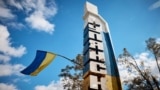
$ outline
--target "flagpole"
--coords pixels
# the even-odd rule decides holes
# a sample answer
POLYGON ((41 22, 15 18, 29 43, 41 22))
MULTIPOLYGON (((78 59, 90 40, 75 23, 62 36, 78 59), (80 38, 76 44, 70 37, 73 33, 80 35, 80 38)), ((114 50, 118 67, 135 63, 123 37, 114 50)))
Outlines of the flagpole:
POLYGON ((73 63, 74 63, 78 65, 82 66, 82 65, 76 62, 74 62, 74 60, 68 58, 62 55, 58 54, 56 54, 56 55, 66 59, 72 62, 73 63))

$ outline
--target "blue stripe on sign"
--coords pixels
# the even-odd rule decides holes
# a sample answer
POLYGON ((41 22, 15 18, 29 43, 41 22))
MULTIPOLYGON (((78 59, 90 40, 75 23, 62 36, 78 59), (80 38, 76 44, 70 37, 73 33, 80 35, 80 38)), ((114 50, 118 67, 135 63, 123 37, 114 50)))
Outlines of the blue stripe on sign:
POLYGON ((27 75, 29 75, 37 69, 44 59, 46 55, 47 52, 43 51, 37 51, 36 56, 34 60, 27 68, 20 72, 27 75))
POLYGON ((107 73, 108 75, 115 76, 119 77, 118 67, 117 66, 115 57, 113 49, 111 42, 111 40, 109 34, 110 33, 102 32, 103 42, 104 47, 105 59, 107 73))

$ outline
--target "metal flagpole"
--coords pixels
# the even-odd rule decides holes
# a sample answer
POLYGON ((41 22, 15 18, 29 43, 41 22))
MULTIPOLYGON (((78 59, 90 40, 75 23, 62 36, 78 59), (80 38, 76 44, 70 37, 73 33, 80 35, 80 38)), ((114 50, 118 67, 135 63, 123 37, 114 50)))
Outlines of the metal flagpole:
POLYGON ((82 66, 82 65, 76 62, 75 61, 64 56, 59 54, 56 54, 56 55, 66 59, 72 62, 73 63, 77 64, 78 65, 82 66))

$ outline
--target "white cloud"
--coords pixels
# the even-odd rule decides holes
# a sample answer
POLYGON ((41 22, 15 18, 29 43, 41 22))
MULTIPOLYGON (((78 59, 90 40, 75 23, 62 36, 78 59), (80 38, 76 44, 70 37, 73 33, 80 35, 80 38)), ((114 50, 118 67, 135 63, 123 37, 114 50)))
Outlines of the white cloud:
POLYGON ((52 33, 54 30, 54 24, 52 24, 46 20, 42 14, 42 12, 36 12, 34 13, 29 17, 25 19, 27 23, 28 22, 29 23, 31 27, 38 31, 42 31, 52 34, 52 33))
MULTIPOLYGON (((143 52, 139 54, 137 54, 134 56, 136 61, 139 66, 140 66, 141 61, 145 61, 144 62, 145 69, 150 67, 150 72, 151 70, 152 75, 157 76, 160 74, 156 72, 159 72, 157 66, 156 62, 154 58, 150 56, 148 52, 143 52)), ((126 67, 123 66, 125 65, 118 63, 118 66, 121 79, 122 82, 126 80, 130 80, 134 78, 134 77, 138 75, 138 72, 136 71, 133 72, 135 73, 128 73, 126 67)))
POLYGON ((0 53, 0 61, 6 62, 5 63, 10 61, 10 56, 6 55, 1 55, 0 53))
POLYGON ((144 61, 144 66, 147 67, 145 68, 150 67, 151 71, 152 74, 158 76, 159 76, 157 72, 158 72, 158 68, 156 63, 155 58, 154 58, 148 55, 150 54, 147 52, 143 52, 145 53, 140 53, 138 57, 136 54, 136 60, 139 65, 141 61, 144 61))
POLYGON ((21 4, 23 7, 23 8, 26 12, 27 13, 31 11, 36 8, 36 4, 37 0, 22 0, 21 4))
POLYGON ((156 41, 159 45, 160 43, 160 38, 157 38, 156 41))
POLYGON ((20 29, 25 28, 25 25, 21 23, 17 22, 11 22, 6 24, 8 25, 6 26, 14 28, 18 30, 22 30, 20 29))
POLYGON ((119 74, 120 74, 121 82, 128 80, 132 80, 135 76, 136 78, 137 73, 129 73, 126 68, 127 67, 125 67, 122 65, 118 64, 119 74))
POLYGON ((32 12, 30 16, 25 19, 25 20, 30 26, 36 30, 41 31, 42 31, 52 34, 52 33, 54 30, 55 25, 49 22, 48 19, 52 17, 57 13, 57 9, 56 4, 52 1, 53 2, 48 2, 48 3, 44 0, 36 0, 36 4, 35 2, 32 2, 34 7, 31 9, 34 10, 33 14, 32 12))
MULTIPOLYGON (((156 62, 157 61, 149 61, 146 66, 150 66, 151 68, 151 73, 156 76, 159 76, 158 72, 159 72, 158 69, 156 62)), ((160 77, 159 77, 159 78, 160 78, 160 77)))
POLYGON ((16 86, 12 84, 10 84, 0 83, 0 90, 18 90, 16 86))
POLYGON ((13 18, 16 16, 11 11, 11 9, 13 9, 18 8, 16 9, 26 14, 26 17, 22 18, 28 23, 29 26, 35 30, 39 31, 43 31, 47 33, 52 34, 54 30, 55 25, 48 20, 52 18, 53 18, 57 12, 57 8, 54 0, 47 1, 45 0, 6 0, 5 2, 2 0, 0 0, 0 11, 4 13, 0 13, 0 17, 10 19, 8 18, 13 18), (10 6, 14 7, 10 9, 6 7, 10 6))
POLYGON ((0 14, 0 18, 11 19, 15 17, 14 13, 13 15, 11 11, 11 10, 7 8, 3 0, 0 0, 0 9, 1 13, 0 14))
MULTIPOLYGON (((1 73, 0 71, 0 76, 5 76, 18 75, 19 76, 23 74, 20 74, 20 72, 23 68, 24 69, 25 66, 21 65, 23 64, 13 64, 15 65, 9 64, 0 64, 0 69, 1 73)), ((0 90, 1 90, 1 89, 0 88, 0 90)))
POLYGON ((10 5, 22 10, 23 8, 23 7, 20 2, 19 2, 16 0, 7 0, 7 3, 10 5))
POLYGON ((159 0, 153 4, 149 7, 150 10, 154 10, 155 9, 160 8, 160 0, 159 0))
POLYGON ((52 81, 49 85, 37 85, 35 88, 35 90, 64 90, 62 84, 61 80, 56 82, 52 81))
MULTIPOLYGON (((30 80, 31 82, 31 78, 27 78, 21 77, 23 78, 20 77, 19 77, 12 79, 11 83, 12 82, 15 83, 20 82, 28 84, 31 84, 30 80)), ((21 75, 22 75, 22 74, 21 73, 21 75)), ((24 76, 24 75, 23 74, 23 76, 24 76)))
POLYGON ((0 55, 1 53, 0 57, 0 61, 6 62, 10 60, 10 57, 20 57, 25 54, 26 50, 26 48, 22 45, 18 46, 20 47, 15 47, 11 46, 12 44, 10 41, 10 37, 9 39, 10 33, 8 31, 7 27, 2 25, 0 25, 0 44, 1 42, 0 47, 0 53, 1 51, 0 55))
POLYGON ((0 5, 1 7, 5 7, 4 1, 2 0, 0 0, 0 5))
POLYGON ((136 54, 135 57, 136 61, 140 61, 153 60, 153 58, 149 57, 149 53, 147 52, 143 52, 139 54, 136 54))
POLYGON ((7 8, 3 7, 0 6, 0 10, 1 14, 0 12, 0 18, 2 18, 11 19, 15 17, 15 15, 11 13, 11 10, 7 8))
POLYGON ((36 4, 38 0, 6 0, 8 5, 12 6, 18 9, 19 10, 24 10, 24 12, 28 13, 29 12, 36 8, 36 4))

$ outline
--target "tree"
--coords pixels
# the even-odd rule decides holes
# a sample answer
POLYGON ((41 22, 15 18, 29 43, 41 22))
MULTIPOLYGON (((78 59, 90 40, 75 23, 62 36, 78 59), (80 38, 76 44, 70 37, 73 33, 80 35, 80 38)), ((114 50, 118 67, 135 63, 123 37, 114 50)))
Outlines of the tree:
POLYGON ((146 40, 146 42, 148 50, 150 50, 153 54, 155 58, 157 65, 157 66, 159 70, 159 74, 160 72, 160 65, 158 63, 158 57, 160 57, 160 43, 157 43, 155 38, 148 38, 150 39, 146 40))
POLYGON ((129 90, 160 90, 158 80, 157 82, 156 77, 151 74, 150 69, 149 67, 145 68, 143 60, 140 64, 139 66, 136 61, 132 55, 128 52, 126 48, 124 48, 123 51, 123 53, 119 55, 119 57, 118 62, 124 64, 127 69, 129 73, 135 73, 135 71, 138 72, 138 75, 131 80, 125 81, 123 82, 126 84, 128 84, 129 90))
POLYGON ((71 66, 67 65, 65 68, 61 69, 61 73, 58 75, 62 78, 63 84, 63 86, 65 90, 82 90, 82 82, 83 78, 82 80, 83 72, 82 73, 83 65, 83 58, 81 54, 78 54, 76 57, 76 59, 74 59, 71 61, 75 63, 71 66))
MULTIPOLYGON (((129 88, 129 90, 160 90, 160 81, 157 80, 157 77, 152 75, 150 67, 146 67, 144 63, 145 63, 144 61, 140 62, 140 64, 136 62, 135 58, 128 52, 126 48, 124 48, 123 51, 123 53, 119 55, 118 62, 125 66, 128 72, 131 73, 136 73, 136 75, 133 79, 124 81, 123 83, 127 84, 129 88)), ((65 68, 61 69, 61 73, 59 75, 62 79, 63 77, 63 85, 65 90, 82 90, 82 80, 83 72, 82 74, 83 64, 83 58, 81 54, 78 54, 76 58, 77 59, 70 60, 75 63, 71 66, 67 65, 65 68)), ((155 57, 156 62, 158 67, 159 72, 160 71, 160 67, 158 63, 158 57, 160 57, 160 44, 155 41, 157 40, 153 38, 149 38, 146 42, 147 45, 147 49, 152 52, 155 57)))

